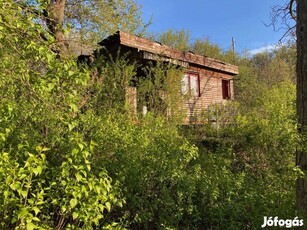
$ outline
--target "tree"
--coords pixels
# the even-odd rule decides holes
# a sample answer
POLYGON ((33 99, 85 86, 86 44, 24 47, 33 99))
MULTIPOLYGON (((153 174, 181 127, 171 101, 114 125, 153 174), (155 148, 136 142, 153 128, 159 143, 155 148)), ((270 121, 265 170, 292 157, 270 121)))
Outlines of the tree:
POLYGON ((58 46, 62 52, 63 53, 67 54, 68 50, 67 49, 67 44, 65 41, 65 35, 63 31, 64 17, 64 13, 66 0, 51 0, 47 6, 46 9, 45 13, 46 23, 50 33, 55 39, 59 46, 58 46))
POLYGON ((46 25, 48 32, 56 39, 57 52, 68 54, 69 52, 74 54, 87 53, 91 52, 99 40, 104 38, 107 34, 111 34, 119 30, 123 30, 127 32, 140 34, 145 30, 146 26, 143 22, 141 16, 141 6, 133 0, 88 0, 84 1, 64 0, 52 0, 48 1, 44 0, 18 0, 17 3, 28 13, 34 13, 41 23, 46 25))
POLYGON ((279 16, 284 24, 285 25, 289 25, 289 19, 293 18, 296 22, 296 25, 293 27, 288 27, 288 32, 291 32, 296 35, 297 56, 296 69, 297 84, 296 89, 296 101, 298 122, 298 129, 300 136, 300 144, 298 149, 296 152, 296 164, 298 168, 303 172, 303 176, 298 178, 296 182, 296 196, 297 210, 302 211, 305 216, 307 215, 307 181, 304 175, 307 170, 307 150, 306 146, 307 134, 307 68, 307 41, 306 43, 307 35, 307 5, 306 1, 302 0, 290 0, 286 7, 277 7, 273 19, 273 24, 279 16))
POLYGON ((223 54, 221 48, 217 45, 212 43, 209 39, 210 38, 207 38, 203 40, 197 39, 192 46, 193 53, 194 52, 212 58, 219 59, 223 59, 223 54))
MULTIPOLYGON (((297 23, 296 27, 297 45, 297 107, 298 123, 299 131, 302 137, 301 148, 297 151, 296 156, 296 164, 303 172, 307 171, 307 147, 305 142, 307 138, 307 41, 307 2, 303 0, 296 0, 297 8, 297 23)), ((306 216, 307 212, 307 182, 306 178, 297 178, 296 193, 297 205, 298 209, 303 211, 306 216)), ((294 2, 293 0, 290 2, 294 2)))
POLYGON ((150 38, 153 40, 155 40, 163 44, 182 51, 188 51, 190 50, 190 46, 189 44, 191 37, 190 32, 183 29, 181 30, 176 30, 170 29, 160 34, 154 35, 150 38))
POLYGON ((59 54, 63 54, 68 55, 68 45, 65 39, 65 36, 63 28, 65 15, 64 14, 66 4, 66 0, 52 0, 48 1, 42 0, 16 0, 15 3, 23 10, 23 14, 34 18, 35 21, 42 25, 45 24, 46 28, 47 34, 43 33, 43 31, 40 32, 43 39, 48 41, 48 35, 51 35, 55 41, 51 45, 54 51, 59 54))
POLYGON ((135 0, 89 0, 83 1, 67 0, 65 12, 65 17, 66 23, 69 23, 72 27, 70 37, 76 40, 77 44, 80 48, 76 51, 83 53, 89 47, 96 46, 97 42, 108 35, 112 34, 118 30, 122 30, 131 33, 141 35, 147 26, 142 22, 141 5, 137 4, 135 0))
POLYGON ((280 38, 280 42, 286 38, 290 40, 287 40, 292 43, 295 37, 296 31, 295 33, 296 25, 292 23, 296 17, 295 13, 296 15, 294 4, 296 0, 290 0, 287 4, 283 5, 277 5, 272 8, 271 15, 271 24, 268 26, 273 26, 274 30, 278 31, 278 30, 282 29, 285 31, 284 35, 280 38))
POLYGON ((92 229, 96 226, 99 230, 108 226, 108 213, 119 203, 115 200, 119 196, 112 180, 101 166, 95 169, 92 159, 94 143, 86 138, 86 133, 76 129, 81 123, 78 115, 80 102, 85 87, 87 86, 90 74, 77 66, 74 60, 66 59, 59 59, 47 46, 55 40, 49 40, 52 36, 43 38, 39 35, 45 32, 37 22, 34 14, 26 12, 12 0, 0 1, 0 119, 0 193, 4 195, 0 196, 0 229, 92 229))

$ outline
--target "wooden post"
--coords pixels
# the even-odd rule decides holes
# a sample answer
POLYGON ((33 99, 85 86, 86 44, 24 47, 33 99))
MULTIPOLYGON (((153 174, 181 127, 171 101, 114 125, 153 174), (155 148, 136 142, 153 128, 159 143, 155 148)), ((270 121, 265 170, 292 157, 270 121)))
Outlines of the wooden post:
POLYGON ((126 96, 125 94, 126 101, 126 105, 128 109, 130 116, 132 120, 136 120, 137 118, 137 91, 136 87, 132 87, 128 86, 125 91, 126 91, 126 96))

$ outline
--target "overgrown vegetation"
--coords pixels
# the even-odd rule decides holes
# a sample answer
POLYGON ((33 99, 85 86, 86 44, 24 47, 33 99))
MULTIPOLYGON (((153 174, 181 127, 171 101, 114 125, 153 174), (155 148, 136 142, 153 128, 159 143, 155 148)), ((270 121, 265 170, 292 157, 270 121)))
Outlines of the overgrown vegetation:
POLYGON ((26 13, 12 1, 0 2, 0 151, 0 215, 0 229, 204 229, 258 229, 263 222, 263 216, 276 216, 286 219, 298 215, 295 210, 295 180, 299 173, 294 166, 294 157, 298 135, 296 129, 295 104, 294 48, 284 47, 271 53, 263 53, 250 58, 235 56, 222 52, 207 41, 203 44, 199 41, 193 46, 205 55, 207 47, 214 57, 222 56, 227 60, 234 60, 241 70, 236 82, 237 101, 228 105, 217 105, 219 130, 207 122, 208 114, 202 114, 205 123, 193 127, 183 128, 178 126, 176 121, 165 118, 165 109, 175 105, 175 97, 165 98, 167 105, 161 105, 161 94, 174 95, 178 88, 168 88, 167 85, 178 85, 178 69, 158 63, 142 70, 146 78, 138 82, 141 98, 147 98, 151 112, 135 121, 131 118, 125 105, 124 90, 135 77, 136 67, 130 64, 123 57, 100 64, 99 69, 90 70, 78 66, 74 60, 57 56, 51 49, 54 41, 51 36, 40 37, 46 31, 37 23, 35 14, 26 13))

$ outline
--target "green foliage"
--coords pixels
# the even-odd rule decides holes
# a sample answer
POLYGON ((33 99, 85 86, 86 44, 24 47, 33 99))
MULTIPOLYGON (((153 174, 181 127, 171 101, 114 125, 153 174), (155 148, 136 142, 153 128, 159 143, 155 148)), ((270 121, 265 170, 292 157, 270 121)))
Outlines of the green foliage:
POLYGON ((190 169, 194 173, 189 175, 190 184, 193 185, 191 203, 194 210, 184 217, 183 225, 185 229, 198 229, 204 226, 209 229, 259 229, 265 215, 278 216, 285 219, 289 216, 297 215, 295 209, 295 181, 297 174, 294 163, 294 155, 296 150, 298 138, 295 115, 295 85, 289 82, 282 82, 258 93, 258 99, 248 112, 240 104, 219 106, 215 108, 219 115, 217 120, 218 125, 205 124, 200 126, 191 127, 181 131, 187 136, 191 142, 195 142, 199 148, 199 155, 190 169), (226 116, 226 125, 222 124, 226 116))
POLYGON ((87 85, 83 90, 80 106, 83 111, 89 109, 93 109, 97 114, 104 113, 110 109, 117 109, 122 112, 126 111, 125 105, 126 101, 126 93, 127 87, 129 87, 136 74, 136 68, 135 64, 129 62, 125 55, 122 56, 118 55, 114 58, 110 56, 108 61, 106 57, 101 57, 96 60, 95 61, 90 68, 92 72, 91 77, 87 85))
POLYGON ((198 39, 193 43, 192 50, 197 53, 211 58, 220 59, 220 60, 223 59, 223 53, 220 47, 217 45, 212 44, 212 42, 208 39, 210 38, 207 38, 203 40, 198 39))
MULTIPOLYGON (((287 218, 295 213, 294 192, 294 182, 296 177, 292 158, 294 153, 297 139, 295 123, 295 113, 293 101, 295 94, 294 85, 286 81, 275 86, 261 94, 254 108, 247 114, 241 114, 240 105, 231 106, 232 110, 236 110, 230 124, 221 126, 219 130, 210 129, 210 125, 197 126, 190 136, 202 134, 203 139, 197 138, 198 149, 192 145, 178 133, 178 128, 168 123, 163 122, 164 118, 148 115, 136 125, 130 123, 126 116, 120 114, 116 111, 98 118, 89 111, 82 116, 84 125, 97 145, 95 152, 96 164, 104 164, 112 178, 120 182, 126 202, 122 209, 114 209, 113 216, 124 215, 126 219, 126 226, 135 229, 167 228, 174 229, 182 228, 187 229, 198 229, 204 226, 209 229, 258 229, 262 223, 264 215, 274 215, 287 218)), ((219 112, 227 111, 227 105, 219 112)), ((189 141, 194 142, 195 138, 189 141)))
POLYGON ((94 174, 92 155, 94 144, 91 140, 86 140, 85 133, 78 132, 79 123, 78 118, 81 89, 89 83, 89 72, 81 72, 74 61, 66 60, 59 60, 48 47, 49 41, 42 40, 37 34, 43 30, 36 24, 30 14, 26 15, 21 13, 21 9, 17 7, 13 1, 0 2, 1 10, 1 39, 0 43, 7 45, 1 49, 0 80, 0 147, 1 151, 0 166, 0 192, 5 195, 0 198, 0 225, 2 229, 91 229, 95 226, 106 227, 113 222, 108 220, 107 215, 115 206, 122 205, 123 201, 120 197, 115 185, 107 174, 104 168, 96 169, 94 174))
POLYGON ((295 180, 300 174, 294 164, 294 158, 299 138, 296 125, 295 92, 295 80, 293 76, 295 53, 291 48, 282 48, 271 54, 267 53, 259 54, 251 58, 241 58, 237 59, 240 70, 240 74, 235 81, 237 102, 224 105, 211 106, 211 109, 203 113, 203 125, 180 130, 192 143, 196 143, 199 148, 199 156, 194 163, 195 176, 190 177, 190 183, 194 185, 194 198, 191 203, 195 205, 194 211, 184 221, 186 229, 200 228, 204 226, 209 229, 257 229, 261 226, 264 215, 277 216, 285 219, 289 216, 297 215, 295 204, 295 180), (207 123, 214 114, 218 124, 207 123))
POLYGON ((168 116, 168 118, 175 121, 181 118, 182 113, 180 104, 182 101, 177 99, 180 97, 181 83, 181 76, 183 75, 183 71, 174 65, 170 63, 166 64, 161 61, 159 61, 154 64, 152 63, 142 68, 143 77, 136 80, 137 84, 139 105, 143 106, 147 106, 149 111, 154 112, 152 113, 168 116))
POLYGON ((165 32, 161 33, 162 34, 153 35, 151 39, 154 40, 161 42, 163 44, 171 47, 177 49, 184 51, 189 51, 190 49, 190 41, 191 37, 190 32, 183 30, 174 30, 170 29, 165 32))
MULTIPOLYGON (((180 92, 181 70, 166 65, 161 62, 141 70, 121 57, 112 59, 108 62, 97 62, 96 69, 91 72, 76 65, 74 61, 57 57, 49 48, 54 41, 52 37, 40 38, 44 31, 35 21, 33 15, 24 11, 15 5, 15 1, 0 2, 0 155, 0 215, 0 229, 124 229, 259 229, 264 216, 278 216, 285 219, 290 218, 295 214, 294 183, 300 172, 294 166, 293 160, 298 138, 295 122, 295 89, 293 77, 293 50, 281 50, 272 54, 262 54, 250 59, 234 58, 240 66, 240 79, 237 84, 238 104, 217 105, 219 129, 212 127, 210 123, 186 128, 184 136, 176 124, 161 116, 166 108, 176 107, 176 96, 180 92), (131 121, 125 107, 125 87, 135 83, 139 88, 140 103, 148 103, 152 110, 144 117, 131 121), (146 79, 134 79, 136 71, 141 71, 146 79)), ((206 122, 211 114, 204 114, 206 122)))
POLYGON ((191 51, 197 54, 224 61, 231 63, 236 63, 240 57, 236 54, 230 49, 226 51, 222 50, 218 45, 211 42, 209 38, 201 39, 197 39, 191 43, 191 36, 190 32, 183 29, 181 30, 174 30, 170 29, 162 33, 149 36, 151 40, 157 41, 163 44, 182 51, 191 51))
POLYGON ((112 114, 98 118, 89 112, 83 117, 87 128, 90 132, 90 138, 94 140, 97 145, 95 149, 96 159, 97 164, 103 163, 103 166, 107 168, 110 176, 120 182, 126 202, 122 209, 115 211, 116 215, 123 212, 126 217, 131 228, 139 228, 144 229, 153 228, 174 227, 179 226, 186 211, 190 209, 189 198, 193 192, 193 185, 190 185, 190 172, 189 165, 191 161, 197 157, 197 148, 189 144, 186 139, 180 136, 175 126, 163 121, 164 119, 158 117, 154 117, 149 114, 136 125, 130 123, 124 115, 110 113, 112 114))
POLYGON ((107 36, 114 33, 119 30, 134 34, 143 34, 146 27, 142 20, 141 6, 134 0, 118 0, 114 1, 102 0, 80 1, 68 0, 66 4, 66 23, 68 23, 72 26, 70 37, 77 42, 71 42, 71 48, 76 50, 74 51, 78 53, 88 53, 91 48, 96 47, 97 43, 107 36))
POLYGON ((4 195, 0 202, 1 212, 1 228, 4 229, 64 229, 92 229, 93 226, 100 226, 100 221, 106 219, 105 213, 110 212, 113 205, 122 205, 114 191, 111 180, 104 171, 100 172, 99 177, 95 176, 91 171, 90 152, 86 144, 72 138, 70 145, 73 149, 65 155, 63 161, 60 166, 52 165, 47 154, 53 150, 45 147, 37 146, 34 154, 28 152, 29 147, 20 145, 18 155, 25 155, 25 162, 19 162, 19 156, 13 157, 14 152, 3 152, 1 159, 1 171, 0 190, 4 195))
POLYGON ((238 60, 239 70, 240 68, 239 75, 235 78, 239 79, 235 83, 235 90, 236 98, 240 103, 243 110, 243 108, 247 111, 255 107, 259 97, 268 90, 276 85, 278 85, 282 82, 290 82, 295 83, 295 50, 291 47, 281 47, 272 52, 265 52, 257 54, 250 58, 242 58, 238 60))
MULTIPOLYGON (((65 47, 67 44, 69 53, 74 55, 87 54, 91 53, 97 47, 97 43, 107 36, 121 30, 134 34, 143 34, 150 22, 144 23, 142 19, 141 5, 134 0, 115 0, 111 1, 107 0, 75 1, 76 0, 56 1, 32 0, 19 0, 14 2, 24 9, 24 14, 34 14, 36 22, 40 22, 47 25, 48 29, 54 30, 58 30, 54 35, 56 38, 60 32, 62 37, 65 37, 65 47), (59 6, 63 3, 65 15, 59 15, 59 6), (54 4, 58 4, 57 8, 53 8, 54 4), (57 29, 62 28, 61 30, 57 29)), ((59 48, 64 49, 64 45, 59 48)), ((56 46, 60 44, 52 44, 56 46)))
POLYGON ((284 82, 262 92, 256 103, 258 104, 255 108, 251 108, 250 112, 245 114, 244 116, 239 116, 234 131, 240 135, 235 129, 245 130, 239 138, 241 145, 246 147, 253 146, 253 151, 256 152, 260 149, 264 154, 259 155, 253 162, 257 163, 259 160, 266 164, 270 163, 269 159, 273 160, 272 163, 277 164, 274 168, 276 169, 283 164, 290 164, 295 150, 297 138, 296 127, 295 104, 295 84, 284 82), (283 155, 288 153, 288 159, 283 155))
POLYGON ((265 215, 277 216, 286 218, 295 214, 295 181, 296 177, 294 159, 298 138, 296 127, 295 108, 295 85, 289 82, 282 82, 257 93, 257 100, 252 108, 250 105, 248 113, 240 104, 232 122, 225 126, 219 125, 220 129, 215 130, 207 125, 203 127, 198 127, 197 134, 202 133, 203 140, 199 143, 201 156, 198 160, 201 174, 200 186, 197 203, 206 210, 206 217, 202 220, 214 229, 258 229, 261 224, 265 215))

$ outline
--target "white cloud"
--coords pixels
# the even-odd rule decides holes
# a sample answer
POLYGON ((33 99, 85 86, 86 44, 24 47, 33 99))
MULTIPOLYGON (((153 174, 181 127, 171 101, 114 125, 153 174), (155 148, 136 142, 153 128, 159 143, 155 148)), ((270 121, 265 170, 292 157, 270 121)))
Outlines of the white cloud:
POLYGON ((253 56, 253 55, 264 52, 268 52, 273 50, 277 48, 277 46, 275 45, 268 45, 266 46, 265 46, 255 49, 249 51, 249 54, 253 56))

